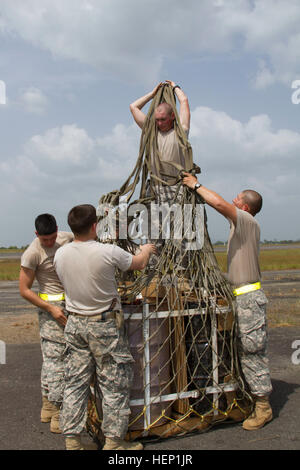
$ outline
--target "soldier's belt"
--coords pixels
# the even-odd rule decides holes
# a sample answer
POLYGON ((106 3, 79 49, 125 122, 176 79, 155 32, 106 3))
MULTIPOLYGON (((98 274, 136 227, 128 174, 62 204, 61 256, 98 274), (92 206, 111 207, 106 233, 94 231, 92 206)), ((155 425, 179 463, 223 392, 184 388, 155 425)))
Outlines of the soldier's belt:
POLYGON ((52 294, 38 293, 38 295, 42 300, 49 301, 61 301, 65 300, 65 295, 64 293, 56 294, 52 294))
POLYGON ((261 283, 259 282, 255 282, 257 283, 248 284, 240 287, 233 290, 233 294, 236 296, 250 292, 261 289, 261 283))
POLYGON ((111 311, 109 310, 107 311, 105 311, 99 314, 91 315, 80 314, 76 312, 68 311, 69 314, 75 316, 83 318, 87 318, 92 321, 104 321, 112 319, 116 319, 119 314, 120 316, 120 310, 111 311))

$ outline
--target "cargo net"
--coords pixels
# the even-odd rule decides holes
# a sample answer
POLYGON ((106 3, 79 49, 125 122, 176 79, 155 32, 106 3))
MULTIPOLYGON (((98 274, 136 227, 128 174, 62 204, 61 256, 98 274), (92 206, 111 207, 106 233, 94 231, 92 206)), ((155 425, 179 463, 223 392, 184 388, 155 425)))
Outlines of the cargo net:
MULTIPOLYGON (((191 163, 185 170, 195 174, 201 170, 192 163, 191 148, 179 123, 174 95, 170 86, 166 85, 159 90, 152 103, 142 132, 139 156, 134 170, 121 189, 107 194, 100 199, 98 210, 99 215, 98 232, 99 242, 113 243, 135 254, 139 251, 136 237, 140 244, 143 238, 137 227, 143 215, 136 208, 158 200, 161 194, 168 194, 164 199, 170 209, 159 215, 159 236, 156 242, 159 254, 151 256, 149 265, 141 272, 117 272, 117 279, 131 351, 134 359, 134 379, 130 399, 131 413, 127 437, 128 441, 138 438, 165 438, 208 429, 214 424, 227 420, 242 421, 251 411, 252 402, 240 370, 235 339, 235 305, 230 286, 220 271, 207 230, 207 219, 203 202, 197 194, 181 184, 181 172, 184 168, 177 166, 178 174, 177 181, 171 185, 163 185, 152 175, 150 163, 151 152, 155 152, 156 133, 153 109, 163 101, 172 105, 176 115, 175 128, 180 144, 187 154, 186 160, 191 163), (126 224, 126 237, 119 237, 124 228, 126 224), (131 202, 133 195, 138 191, 138 198, 131 202), (132 238, 128 226, 134 227, 132 238), (181 229, 181 237, 175 237, 177 231, 181 229), (172 211, 175 203, 177 212, 172 211)), ((101 442, 101 392, 96 382, 92 389, 87 424, 89 432, 101 442)))

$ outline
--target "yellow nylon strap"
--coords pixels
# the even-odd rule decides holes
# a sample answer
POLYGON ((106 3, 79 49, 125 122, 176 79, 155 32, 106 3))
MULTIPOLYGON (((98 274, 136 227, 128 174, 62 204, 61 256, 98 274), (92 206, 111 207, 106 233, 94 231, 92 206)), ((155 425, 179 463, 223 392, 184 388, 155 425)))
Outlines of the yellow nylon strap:
POLYGON ((56 294, 52 294, 38 293, 39 297, 43 300, 48 301, 60 301, 65 300, 65 295, 64 293, 56 294))
POLYGON ((247 293, 253 291, 261 289, 261 284, 260 282, 256 282, 256 283, 245 285, 233 290, 233 294, 236 296, 247 293))

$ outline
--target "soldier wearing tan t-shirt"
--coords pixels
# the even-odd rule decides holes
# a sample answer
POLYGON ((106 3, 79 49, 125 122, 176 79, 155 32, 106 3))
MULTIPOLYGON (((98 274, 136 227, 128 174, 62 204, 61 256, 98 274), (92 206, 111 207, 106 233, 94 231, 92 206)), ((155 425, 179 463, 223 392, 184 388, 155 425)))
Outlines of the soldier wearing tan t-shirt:
POLYGON ((64 286, 66 295, 66 308, 69 314, 65 331, 66 347, 65 364, 65 386, 61 417, 62 430, 65 436, 67 450, 79 450, 85 448, 80 437, 86 426, 87 407, 91 380, 95 375, 102 397, 102 431, 105 437, 105 444, 102 450, 140 450, 144 447, 139 442, 128 442, 124 440, 128 426, 130 411, 129 403, 130 391, 133 378, 132 357, 123 323, 123 317, 116 279, 116 269, 123 271, 145 269, 151 253, 155 251, 154 245, 147 244, 140 247, 140 252, 134 256, 117 246, 97 242, 97 218, 95 206, 87 204, 73 207, 68 216, 68 223, 75 236, 74 242, 59 249, 55 256, 54 262, 58 275, 64 286))
POLYGON ((237 339, 239 356, 243 373, 249 387, 255 403, 254 411, 243 423, 243 428, 247 430, 259 429, 272 419, 272 411, 269 401, 269 396, 272 390, 267 354, 267 339, 266 308, 267 300, 260 283, 261 275, 259 265, 259 251, 260 227, 254 217, 262 208, 262 196, 254 190, 244 190, 230 203, 224 200, 220 195, 198 183, 197 179, 188 173, 184 173, 183 183, 195 191, 212 207, 229 220, 231 228, 228 244, 228 278, 232 285, 233 292, 236 297, 237 329, 237 339))
POLYGON ((22 255, 19 283, 20 295, 38 308, 39 325, 42 355, 43 359, 41 377, 42 399, 41 422, 50 422, 50 432, 60 433, 59 422, 59 409, 62 401, 64 384, 63 361, 63 353, 65 348, 64 329, 67 320, 64 310, 65 304, 64 289, 56 273, 53 263, 55 253, 60 247, 73 240, 73 234, 66 232, 58 232, 55 218, 50 214, 41 214, 35 219, 36 237, 22 255), (37 294, 32 288, 36 279, 39 290, 37 294))
MULTIPOLYGON (((159 155, 151 154, 151 173, 163 181, 171 185, 175 184, 178 177, 179 171, 173 166, 168 163, 172 162, 180 165, 184 168, 192 168, 192 161, 186 162, 184 155, 175 133, 174 127, 175 115, 174 111, 170 105, 166 103, 162 103, 157 106, 154 114, 157 131, 157 144, 159 155)), ((179 101, 179 117, 182 128, 188 136, 190 125, 190 111, 188 99, 186 95, 182 89, 172 81, 168 80, 166 82, 171 86, 179 101)), ((147 116, 141 109, 151 100, 152 100, 163 83, 159 83, 151 92, 133 102, 130 106, 130 110, 137 125, 142 129, 147 116)), ((158 193, 163 188, 159 188, 158 193)))
MULTIPOLYGON (((192 168, 193 163, 190 155, 185 155, 174 128, 175 118, 175 113, 171 105, 167 103, 161 103, 156 108, 154 112, 157 134, 157 153, 153 148, 150 157, 150 177, 154 183, 152 187, 155 198, 155 203, 161 205, 168 204, 170 207, 176 195, 178 203, 182 196, 182 188, 178 188, 178 179, 180 172, 172 163, 179 165, 182 168, 188 169, 192 168)), ((166 83, 171 86, 179 102, 179 119, 182 128, 188 137, 190 126, 190 109, 188 99, 186 95, 182 89, 172 81, 166 79, 166 83)), ((130 110, 137 125, 142 129, 146 119, 146 114, 141 110, 148 102, 154 98, 160 87, 165 84, 159 83, 152 91, 133 102, 130 106, 130 110)), ((148 207, 148 239, 152 240, 150 234, 155 231, 159 232, 159 216, 152 214, 148 207)), ((163 245, 162 235, 154 241, 159 255, 163 245)), ((157 261, 156 257, 151 258, 150 265, 154 266, 157 261)), ((150 186, 148 183, 146 197, 151 196, 150 186)), ((167 234, 167 227, 163 228, 167 234)))

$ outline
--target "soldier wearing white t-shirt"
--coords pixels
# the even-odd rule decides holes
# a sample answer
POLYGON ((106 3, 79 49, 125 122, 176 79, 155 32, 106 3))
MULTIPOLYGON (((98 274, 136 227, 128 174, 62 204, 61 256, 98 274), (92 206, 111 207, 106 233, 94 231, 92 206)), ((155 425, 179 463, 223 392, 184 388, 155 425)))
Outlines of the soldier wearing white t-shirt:
POLYGON ((58 232, 55 217, 50 214, 41 214, 35 219, 36 237, 23 254, 21 258, 21 266, 19 283, 20 293, 27 301, 38 307, 39 329, 43 362, 42 363, 41 379, 42 399, 41 422, 50 422, 50 432, 60 433, 59 422, 59 410, 62 400, 64 383, 63 354, 65 347, 65 343, 63 331, 67 319, 64 310, 65 303, 64 298, 64 290, 53 265, 54 256, 58 248, 73 240, 73 234, 68 232, 58 232), (38 295, 32 288, 34 280, 37 281, 39 290, 38 295))
POLYGON ((144 448, 140 443, 128 442, 124 440, 127 430, 130 411, 129 400, 131 385, 133 378, 132 359, 123 324, 123 315, 115 277, 116 268, 122 271, 144 269, 149 260, 150 254, 155 251, 154 245, 143 245, 138 255, 133 255, 114 245, 96 242, 97 235, 96 231, 97 223, 96 210, 93 206, 87 204, 73 207, 68 216, 68 222, 75 236, 74 242, 59 249, 55 256, 54 265, 65 290, 68 319, 65 331, 67 350, 65 362, 65 387, 61 417, 61 427, 66 439, 66 450, 78 450, 83 448, 80 436, 85 427, 87 414, 87 405, 91 380, 95 372, 102 397, 103 416, 102 429, 105 439, 104 450, 138 450, 144 448))
POLYGON ((266 309, 267 299, 261 287, 261 274, 259 264, 259 252, 260 228, 255 216, 262 208, 262 196, 254 190, 245 190, 238 194, 232 203, 227 202, 218 194, 200 184, 194 176, 184 172, 183 183, 198 193, 206 202, 229 220, 231 229, 228 244, 227 260, 228 268, 228 278, 232 286, 236 301, 237 327, 237 344, 242 370, 255 404, 253 412, 243 423, 243 428, 247 430, 259 429, 272 419, 272 411, 269 401, 269 396, 272 390, 267 354, 267 330, 266 309))

